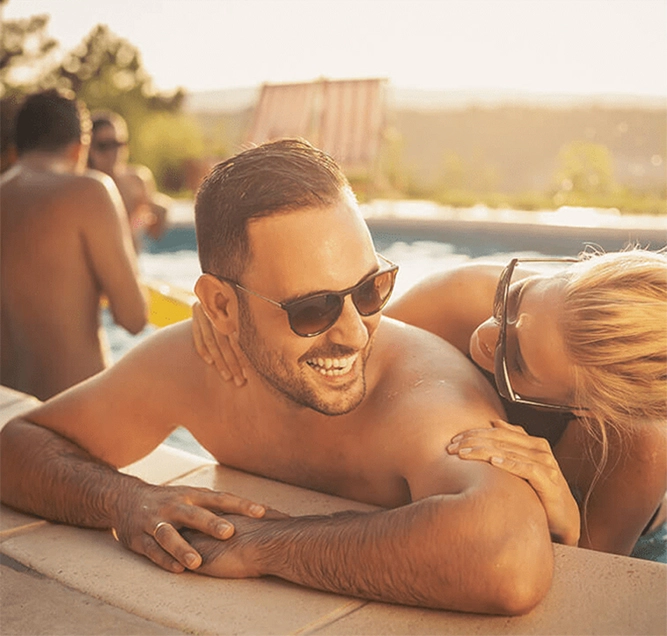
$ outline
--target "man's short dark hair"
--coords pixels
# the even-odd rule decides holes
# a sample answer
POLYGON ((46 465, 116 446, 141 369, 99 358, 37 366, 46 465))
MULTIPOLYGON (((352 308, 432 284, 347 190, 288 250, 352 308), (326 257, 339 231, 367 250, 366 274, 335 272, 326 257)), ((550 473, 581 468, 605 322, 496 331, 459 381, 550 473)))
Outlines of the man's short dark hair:
POLYGON ((109 110, 98 110, 91 113, 92 132, 93 134, 100 129, 107 126, 112 127, 116 130, 116 134, 120 137, 119 141, 127 142, 127 124, 124 118, 119 114, 109 110))
POLYGON ((195 216, 199 258, 202 271, 214 273, 237 281, 251 257, 246 226, 250 220, 309 207, 326 207, 338 201, 349 184, 341 169, 331 157, 306 141, 297 139, 283 139, 252 148, 216 165, 203 182, 198 192, 195 207, 195 216))
POLYGON ((19 156, 29 151, 38 150, 48 152, 56 152, 70 144, 81 140, 82 132, 88 132, 89 128, 88 113, 84 106, 78 102, 72 94, 62 91, 52 89, 30 95, 26 98, 17 115, 16 122, 16 145, 19 156))

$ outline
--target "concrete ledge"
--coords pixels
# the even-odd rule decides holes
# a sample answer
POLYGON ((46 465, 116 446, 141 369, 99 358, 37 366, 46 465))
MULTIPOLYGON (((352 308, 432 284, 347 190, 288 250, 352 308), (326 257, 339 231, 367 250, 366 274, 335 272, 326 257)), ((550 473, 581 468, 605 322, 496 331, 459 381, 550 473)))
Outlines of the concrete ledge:
MULTIPOLYGON (((128 551, 113 540, 111 533, 51 524, 2 507, 0 552, 10 559, 2 568, 2 633, 160 634, 164 633, 243 634, 657 634, 667 634, 667 565, 555 545, 556 567, 552 588, 544 601, 527 616, 507 618, 427 610, 363 601, 307 589, 276 579, 220 580, 189 573, 174 575, 161 570, 145 559, 128 551)), ((146 458, 126 470, 156 483, 178 483, 228 490, 294 514, 324 514, 346 509, 368 510, 372 507, 236 471, 163 445, 146 458)), ((17 400, 7 400, 0 387, 0 422, 7 410, 17 406, 17 400)), ((35 401, 28 399, 21 406, 31 409, 35 401)))

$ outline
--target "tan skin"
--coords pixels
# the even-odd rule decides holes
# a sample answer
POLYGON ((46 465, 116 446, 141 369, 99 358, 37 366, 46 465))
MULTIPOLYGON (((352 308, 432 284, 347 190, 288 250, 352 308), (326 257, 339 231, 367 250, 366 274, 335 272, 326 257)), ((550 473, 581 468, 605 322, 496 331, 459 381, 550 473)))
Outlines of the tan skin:
POLYGON ((19 160, 0 180, 1 216, 2 384, 46 399, 105 368, 105 352, 100 337, 99 305, 101 295, 107 296, 115 322, 132 333, 138 333, 146 325, 146 304, 137 280, 136 258, 132 247, 130 233, 118 192, 110 179, 82 173, 87 147, 79 143, 72 143, 57 153, 34 151, 23 154, 19 160))
POLYGON ((90 152, 90 165, 113 178, 121 194, 127 212, 136 245, 140 240, 140 235, 143 230, 154 239, 159 239, 166 230, 168 209, 172 203, 169 197, 158 192, 152 172, 145 166, 127 165, 127 139, 112 125, 102 125, 94 131, 90 152), (122 145, 111 145, 99 147, 99 143, 106 144, 116 142, 122 145))
MULTIPOLYGON (((651 528, 664 521, 666 505, 661 505, 665 495, 667 468, 667 442, 663 425, 649 423, 619 437, 611 431, 608 462, 596 483, 597 468, 591 457, 601 457, 601 448, 575 417, 553 450, 544 439, 527 435, 524 429, 498 419, 493 422, 493 427, 466 431, 454 437, 447 450, 463 459, 486 461, 528 481, 538 494, 547 513, 552 537, 562 543, 622 554, 630 554, 638 538, 660 506, 651 528), (582 519, 570 489, 585 495, 594 486, 582 519)), ((389 306, 385 314, 440 336, 474 359, 484 370, 493 371, 498 326, 491 316, 494 295, 502 266, 481 264, 468 265, 431 276, 418 284, 389 306)), ((571 403, 574 384, 572 365, 566 352, 558 321, 562 300, 562 281, 517 270, 513 277, 512 292, 520 301, 510 314, 511 329, 520 346, 522 368, 511 371, 513 386, 521 394, 559 404, 571 403)), ((199 352, 209 364, 215 365, 225 380, 233 379, 241 387, 244 382, 244 367, 239 363, 237 339, 216 339, 201 306, 195 305, 193 331, 199 352)))
MULTIPOLYGON (((581 529, 580 546, 620 554, 628 554, 665 496, 667 465, 667 446, 664 425, 648 423, 620 437, 610 434, 610 455, 603 473, 591 494, 581 529)), ((498 325, 490 317, 497 282, 502 266, 476 264, 430 277, 416 286, 390 307, 386 314, 427 329, 454 343, 464 353, 469 352, 482 368, 493 371, 493 355, 498 335, 498 325)), ((567 499, 567 485, 586 495, 597 472, 587 449, 592 448, 593 457, 599 457, 601 449, 575 418, 552 452, 544 440, 528 436, 519 428, 501 424, 495 432, 469 431, 448 450, 466 458, 490 461, 527 479, 534 485, 548 511, 567 499), (504 460, 503 465, 493 460, 499 457, 504 460)), ((519 393, 557 403, 570 403, 573 390, 572 366, 566 352, 558 322, 559 310, 562 305, 562 282, 548 277, 528 277, 531 272, 525 271, 514 276, 512 289, 520 298, 516 313, 512 318, 521 350, 523 369, 512 373, 513 385, 519 393)), ((656 524, 665 518, 661 513, 656 519, 656 524)))
MULTIPOLYGON (((550 584, 553 558, 546 516, 533 490, 522 480, 482 462, 466 462, 444 450, 453 436, 466 429, 487 427, 503 413, 495 393, 475 368, 454 347, 430 334, 380 316, 361 317, 347 296, 340 318, 330 330, 310 339, 292 333, 284 311, 251 295, 246 303, 254 328, 240 322, 239 301, 231 285, 204 274, 195 289, 216 330, 225 335, 237 333, 254 366, 244 357, 247 381, 241 389, 226 381, 196 353, 189 321, 161 330, 108 370, 5 426, 2 432, 2 499, 9 505, 50 518, 93 527, 115 528, 120 542, 171 571, 188 568, 219 577, 278 576, 306 586, 377 600, 467 611, 514 614, 526 612, 544 596, 550 584), (184 425, 221 463, 298 485, 382 506, 378 512, 291 518, 258 509, 227 494, 188 488, 157 488, 115 471, 154 449, 178 425, 184 425), (187 526, 201 532, 187 532, 191 545, 176 530, 187 526), (210 510, 229 512, 224 521, 210 510), (333 358, 338 371, 326 371, 333 358)), ((308 208, 255 220, 248 227, 252 252, 272 258, 252 258, 243 275, 243 285, 267 296, 283 300, 322 290, 347 289, 381 267, 357 205, 346 199, 324 209, 308 208)))

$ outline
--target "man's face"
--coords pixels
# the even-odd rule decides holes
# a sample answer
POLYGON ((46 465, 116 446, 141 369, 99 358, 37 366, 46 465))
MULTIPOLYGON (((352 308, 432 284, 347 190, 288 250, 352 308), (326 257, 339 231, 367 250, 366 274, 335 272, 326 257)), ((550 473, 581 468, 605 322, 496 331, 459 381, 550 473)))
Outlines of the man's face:
MULTIPOLYGON (((344 414, 357 407, 366 394, 366 363, 371 349, 372 337, 379 323, 380 314, 362 318, 354 306, 350 296, 346 297, 341 315, 332 327, 318 336, 302 337, 291 331, 286 311, 239 289, 240 311, 239 344, 257 373, 277 392, 294 403, 328 415, 344 414)), ((248 229, 252 254, 251 260, 239 282, 245 287, 274 300, 284 302, 317 292, 342 290, 353 286, 380 268, 369 233, 355 203, 346 198, 327 208, 309 208, 280 214, 253 221, 248 229)))
POLYGON ((102 125, 93 133, 89 153, 90 162, 92 167, 109 175, 113 175, 114 170, 119 162, 125 161, 127 153, 126 146, 127 139, 125 135, 113 125, 102 125))

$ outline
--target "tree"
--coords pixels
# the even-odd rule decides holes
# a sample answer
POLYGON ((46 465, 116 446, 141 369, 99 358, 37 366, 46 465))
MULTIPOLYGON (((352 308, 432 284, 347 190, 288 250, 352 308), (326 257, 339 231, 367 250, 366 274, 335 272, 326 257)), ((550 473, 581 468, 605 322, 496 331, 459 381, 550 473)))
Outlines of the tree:
POLYGON ((174 184, 178 184, 184 161, 202 155, 201 132, 192 120, 180 112, 185 94, 182 88, 171 94, 158 92, 154 87, 150 76, 144 67, 139 50, 128 41, 117 36, 104 25, 97 25, 76 48, 67 55, 56 72, 59 84, 73 90, 87 105, 90 110, 102 109, 111 110, 123 116, 128 126, 131 161, 147 165, 153 172, 159 185, 174 189, 174 184))
POLYGON ((579 141, 574 141, 562 147, 558 156, 558 167, 555 175, 556 187, 558 191, 586 195, 609 194, 615 191, 616 187, 613 176, 613 163, 611 153, 605 145, 579 141))
POLYGON ((0 98, 16 98, 21 95, 50 86, 47 77, 50 70, 55 66, 58 42, 47 34, 49 15, 38 15, 26 19, 3 21, 0 33, 0 98))
POLYGON ((143 113, 154 110, 176 112, 181 108, 185 92, 181 89, 171 94, 159 93, 153 86, 151 78, 144 68, 139 50, 128 41, 115 35, 106 25, 97 25, 76 48, 67 55, 56 72, 59 85, 70 88, 87 104, 90 109, 103 108, 114 110, 129 120, 136 113, 143 113))
MULTIPOLYGON (((77 47, 58 61, 58 42, 47 34, 49 16, 43 15, 4 23, 0 39, 0 72, 2 104, 2 150, 12 147, 13 115, 22 96, 35 91, 53 87, 70 89, 92 110, 103 109, 117 112, 126 120, 129 132, 130 157, 133 162, 145 164, 153 171, 159 184, 164 185, 167 179, 177 184, 183 163, 204 153, 201 132, 193 121, 181 113, 185 92, 181 89, 171 93, 162 93, 156 90, 143 64, 139 50, 128 41, 116 35, 105 25, 97 25, 77 47)), ((11 163, 3 158, 2 168, 11 163)))

